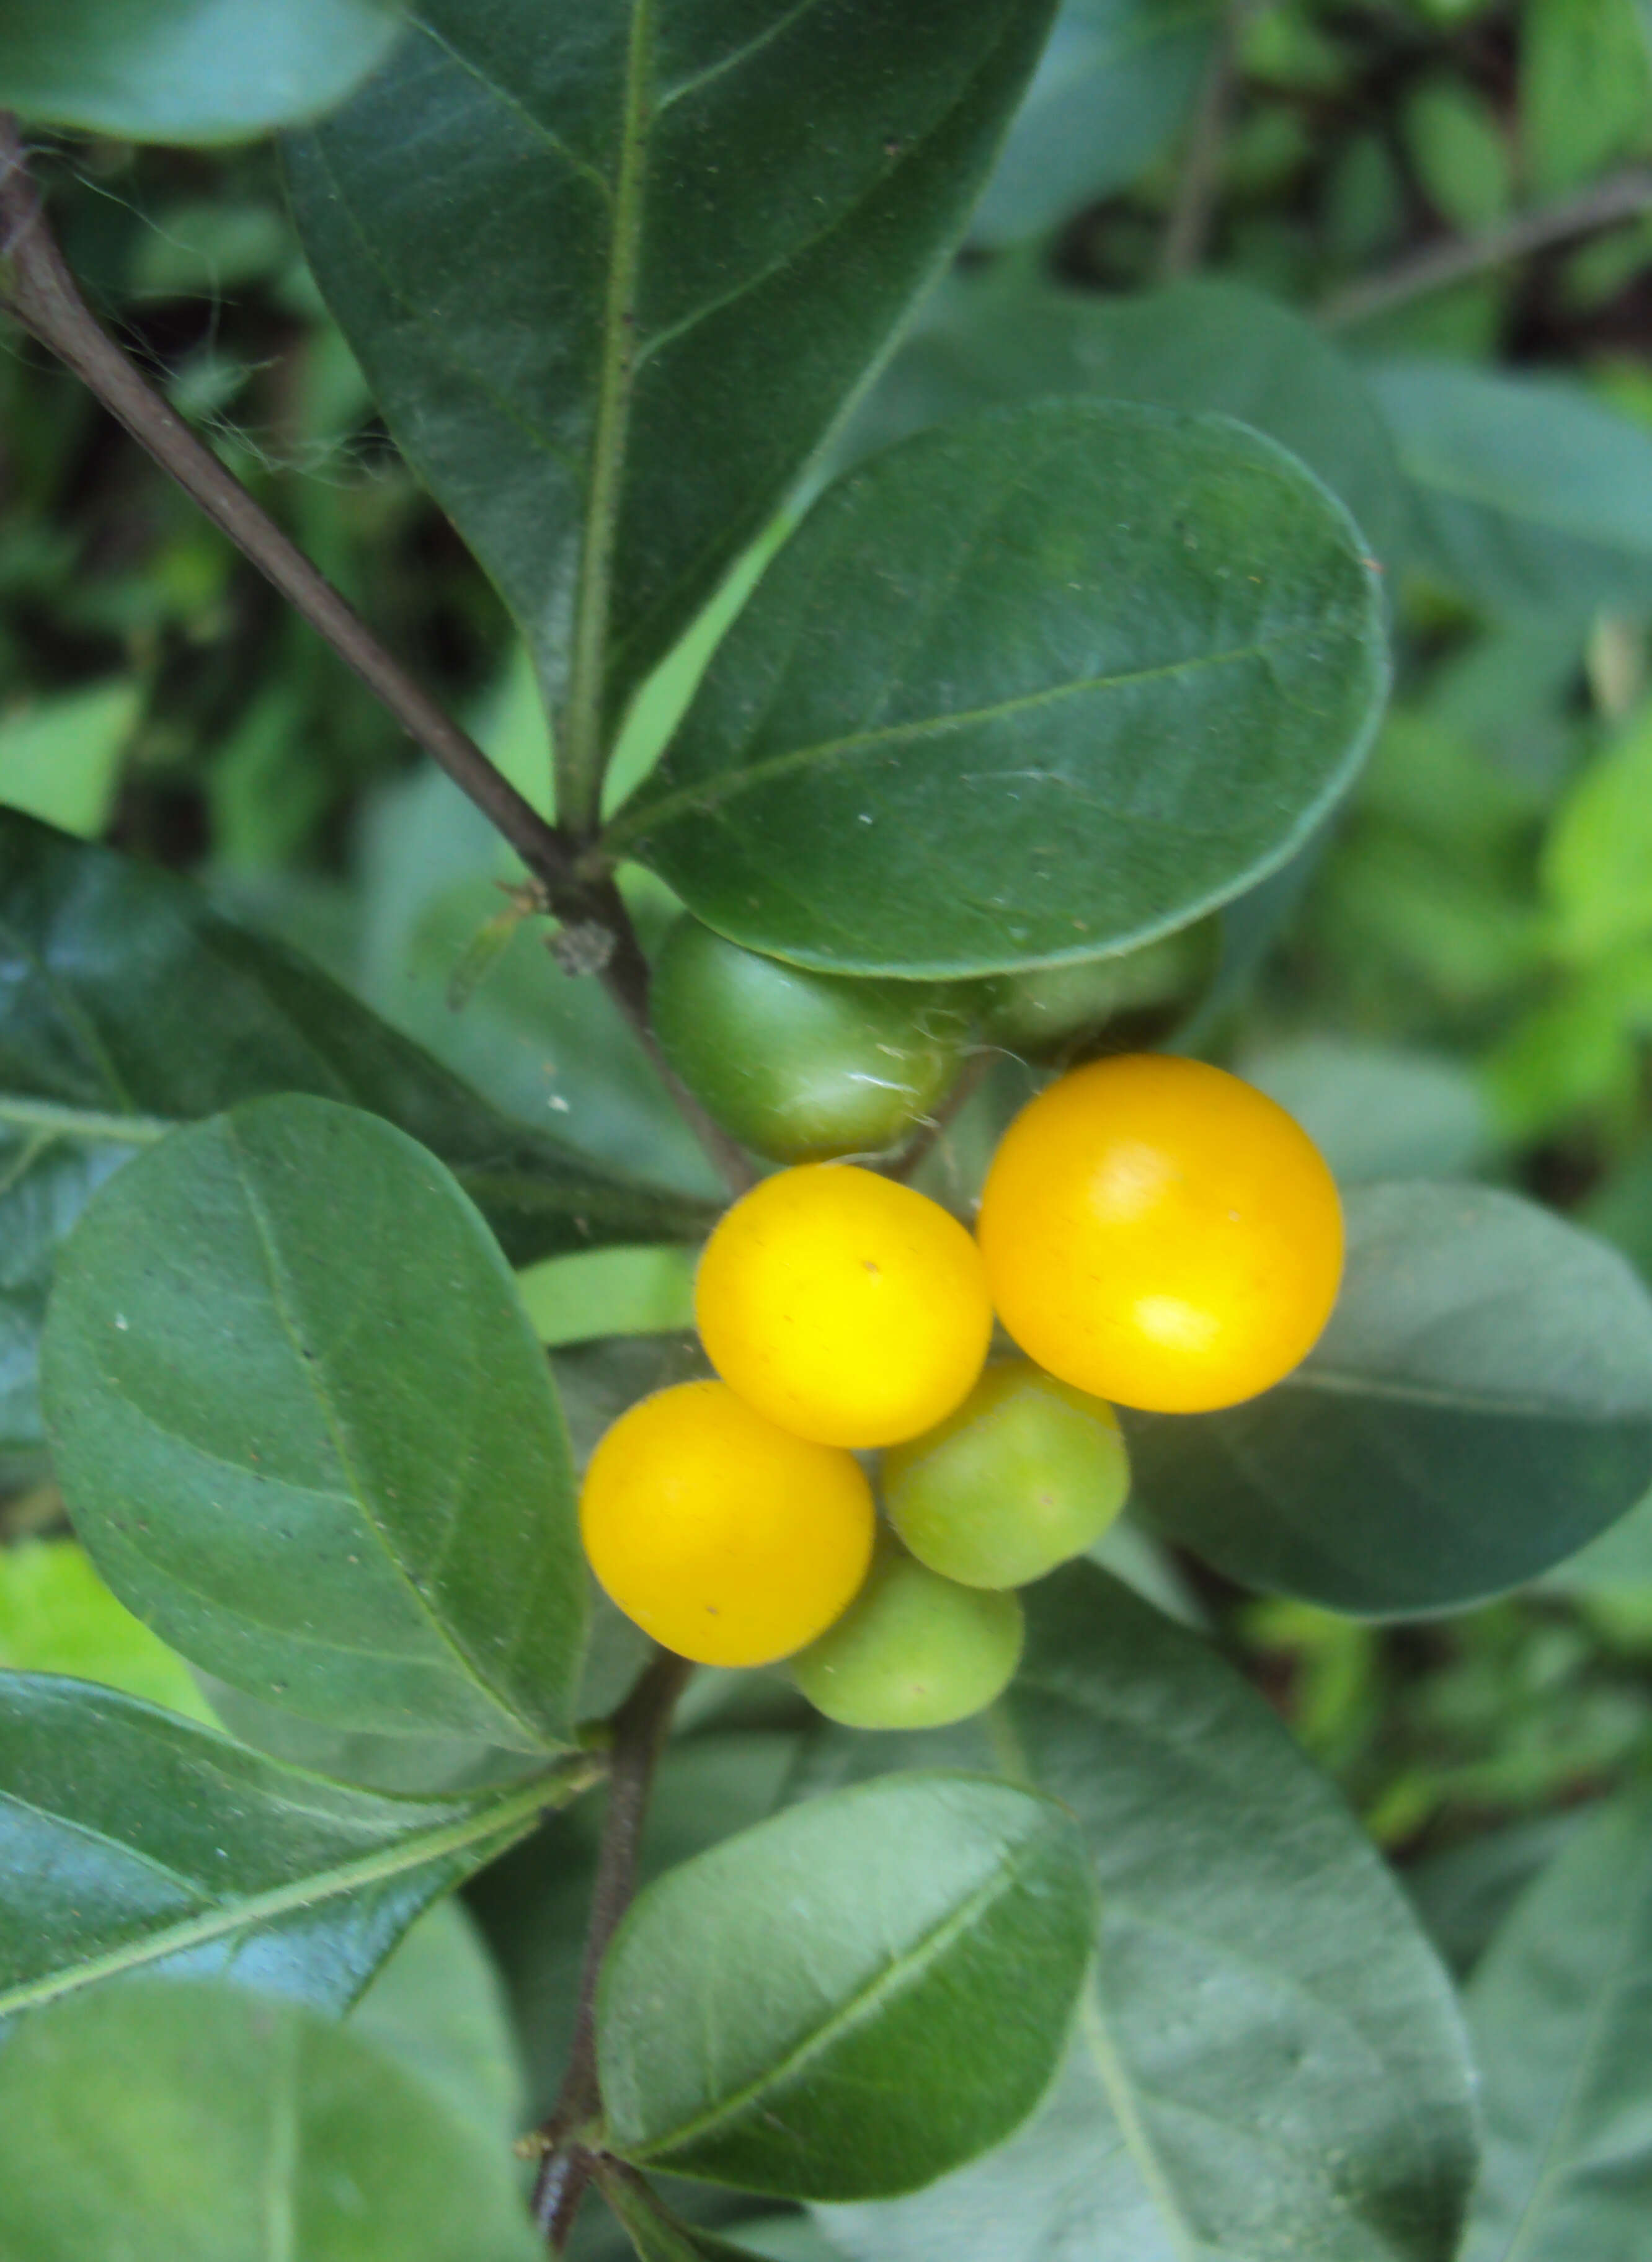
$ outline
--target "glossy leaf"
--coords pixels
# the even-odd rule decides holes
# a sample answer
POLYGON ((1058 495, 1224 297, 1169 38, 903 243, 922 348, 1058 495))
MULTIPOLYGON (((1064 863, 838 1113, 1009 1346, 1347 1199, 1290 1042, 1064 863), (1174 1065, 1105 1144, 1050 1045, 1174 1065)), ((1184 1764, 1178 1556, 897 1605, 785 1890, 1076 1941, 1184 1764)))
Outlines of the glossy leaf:
POLYGON ((13 2171, 0 2179, 0 2249, 11 2262, 84 2262, 94 2254, 131 2262, 268 2262, 285 2254, 309 2262, 356 2262, 393 2254, 402 2262, 532 2262, 545 2251, 526 2217, 509 2150, 456 2117, 416 2077, 343 2028, 299 2006, 272 2003, 207 1983, 135 1983, 60 2005, 22 2027, 0 2056, 0 2139, 13 2171))
POLYGON ((441 1066, 298 956, 221 918, 189 882, 57 833, 22 815, 0 810, 0 1444, 25 1448, 41 1441, 34 1377, 39 1334, 58 1247, 95 1189, 130 1155, 171 1127, 266 1093, 295 1090, 348 1102, 397 1123, 450 1163, 517 1264, 607 1243, 697 1237, 708 1214, 694 1199, 630 1184, 550 1138, 501 1116, 441 1066))
POLYGON ((1210 1649, 1088 1566, 1074 1566, 1026 1591, 1029 1640, 1022 1670, 992 1720, 922 1739, 822 1734, 811 1773, 816 1785, 885 1766, 994 1758, 1071 1805, 1083 1831, 1100 1885, 1100 1947, 1065 2072, 1036 2119, 999 2151, 928 2190, 881 2207, 822 2209, 828 2237, 860 2262, 1450 2262, 1475 2165, 1469 2061, 1450 1986, 1395 1884, 1331 1786, 1303 1756, 1266 1704, 1210 1649))
POLYGON ((1223 278, 1191 278, 1156 291, 1114 297, 1054 286, 1026 259, 999 259, 982 275, 956 274, 930 295, 913 329, 845 433, 844 450, 858 452, 982 407, 1057 393, 1086 394, 1187 411, 1218 413, 1251 426, 1295 454, 1345 505, 1380 557, 1389 559, 1405 533, 1403 480, 1389 432, 1357 365, 1310 322, 1263 292, 1223 278))
POLYGON ((316 114, 339 99, 386 55, 400 30, 400 15, 389 0, 8 0, 0 31, 0 105, 31 119, 137 140, 209 143, 247 137, 316 114))
POLYGON ((1522 1899, 1476 1972, 1468 1997, 1471 2023, 1484 2077, 1485 2165, 1462 2254, 1467 2262, 1639 2262, 1652 2202, 1652 2073, 1645 2042, 1652 2006, 1652 1795, 1644 1787, 1605 1806, 1580 1831, 1522 1899))
POLYGON ((1616 1252, 1546 1210, 1493 1189, 1398 1182, 1354 1190, 1348 1199, 1349 1259, 1341 1297, 1326 1334, 1298 1372, 1265 1395, 1219 1414, 1129 1425, 1138 1498, 1163 1528, 1235 1579, 1363 1616, 1406 1615, 1455 1608, 1519 1585, 1569 1555, 1634 1505, 1652 1481, 1652 1299, 1616 1252))
POLYGON ((42 1377, 55 1467, 77 1529, 110 1586, 186 1657, 237 1687, 337 1730, 479 1738, 523 1753, 552 1750, 567 1737, 582 1648, 586 1573, 575 1528, 573 1469, 559 1406, 509 1273, 480 1217, 441 1163, 380 1120, 312 1099, 258 1101, 169 1138, 118 1176, 89 1212, 65 1252, 46 1334, 42 1377))
POLYGON ((174 1973, 223 1972, 242 1984, 341 2011, 354 1999, 413 1920, 443 1892, 521 1837, 559 1793, 545 1781, 470 1798, 393 1800, 345 1788, 260 1757, 197 1725, 110 1690, 49 1675, 2 1674, 0 1685, 0 2017, 154 1964, 174 1973))
POLYGON ((989 244, 1045 231, 1077 211, 1129 185, 1165 148, 1192 108, 1212 44, 1216 13, 1207 0, 1066 0, 993 175, 970 223, 971 239, 989 244))
POLYGON ((1374 579, 1351 522, 1294 458, 1237 425, 1117 404, 1050 401, 980 417, 891 450, 829 490, 782 552, 716 654, 674 745, 608 837, 663 875, 709 925, 750 946, 826 970, 954 976, 1107 953, 1168 930, 1248 885, 1286 857, 1350 782, 1380 708, 1387 674, 1374 579))
POLYGON ((1603 605, 1640 609, 1652 601, 1652 435, 1572 384, 1490 372, 1454 363, 1414 361, 1380 365, 1368 375, 1394 435, 1433 572, 1490 613, 1561 615, 1583 621, 1603 605))
POLYGON ((585 733, 599 701, 611 716, 683 630, 743 548, 756 537, 961 227, 1050 25, 1053 0, 959 0, 941 12, 862 0, 826 10, 765 0, 696 9, 518 0, 430 0, 394 61, 350 106, 288 152, 292 198, 307 252, 405 453, 474 548, 521 622, 559 706, 573 686, 574 731, 585 733))
POLYGON ((1093 1886, 1070 1819, 1053 1801, 984 1778, 934 1775, 888 1779, 790 1810, 669 1872, 643 1893, 610 1948, 598 1999, 599 2064, 610 2145, 629 2159, 779 2196, 850 2198, 910 2190, 1002 2139, 1033 2108, 1057 2066, 1093 1938, 1093 1886))

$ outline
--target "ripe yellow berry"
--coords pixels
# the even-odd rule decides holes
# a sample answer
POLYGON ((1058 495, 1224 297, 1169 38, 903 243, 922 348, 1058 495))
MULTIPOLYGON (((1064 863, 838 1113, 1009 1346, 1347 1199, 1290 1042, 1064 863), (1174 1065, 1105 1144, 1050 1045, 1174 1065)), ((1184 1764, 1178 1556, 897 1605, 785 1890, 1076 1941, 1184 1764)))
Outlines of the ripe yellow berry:
POLYGON ((1273 1099, 1227 1072, 1190 1059, 1139 1054, 1100 1061, 1057 1080, 1021 1111, 1002 1141, 985 1185, 977 1230, 999 1314, 1014 1339, 1039 1365, 1079 1390, 1126 1407, 1174 1413, 1212 1409, 1244 1401, 1278 1382, 1304 1358, 1329 1320, 1339 1284, 1345 1244, 1341 1210, 1332 1176, 1314 1142, 1273 1099))
POLYGON ((669 1387, 633 1405, 605 1434, 589 1464, 581 1497, 581 1523, 586 1550, 598 1581, 620 1610, 664 1646, 700 1663, 751 1667, 783 1658, 814 1639, 848 1608, 865 1577, 875 1542, 876 1514, 869 1484, 852 1455, 780 1430, 721 1383, 699 1380, 669 1387))
POLYGON ((789 1170, 759 1184, 728 1211, 706 1246, 696 1279, 696 1313, 705 1349, 719 1375, 754 1407, 797 1436, 840 1446, 871 1447, 915 1436, 942 1418, 967 1394, 984 1362, 992 1329, 991 1304, 981 1256, 966 1231, 936 1203, 891 1180, 855 1166, 827 1163, 789 1170))

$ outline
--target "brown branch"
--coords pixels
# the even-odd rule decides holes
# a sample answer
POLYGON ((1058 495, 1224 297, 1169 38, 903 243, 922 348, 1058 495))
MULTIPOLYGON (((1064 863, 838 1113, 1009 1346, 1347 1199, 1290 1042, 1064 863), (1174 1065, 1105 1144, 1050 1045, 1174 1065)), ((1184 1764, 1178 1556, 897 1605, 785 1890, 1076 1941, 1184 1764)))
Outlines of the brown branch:
POLYGON ((1405 256, 1386 269, 1333 292, 1316 309, 1321 324, 1334 328, 1358 323, 1426 294, 1652 210, 1652 170, 1641 166, 1617 174, 1576 196, 1526 213, 1482 233, 1442 241, 1405 256))
POLYGON ((660 1648, 613 1717, 608 1797, 582 1961, 570 2061, 556 2103, 539 2133, 544 2157, 533 2194, 534 2221, 558 2252, 565 2246, 593 2172, 592 2157, 580 2139, 602 2106, 596 2071, 595 1996, 603 1960, 610 1941, 634 1896, 643 1829, 658 1761, 667 1737, 675 1706, 694 1668, 689 1661, 660 1648))
POLYGON ((900 1153, 884 1166, 885 1174, 902 1181, 909 1181, 929 1156, 942 1136, 982 1085, 996 1056, 992 1049, 984 1048, 966 1060, 951 1090, 929 1115, 900 1153))
POLYGON ((378 639, 364 622, 158 393, 90 312, 51 232, 13 118, 0 112, 0 303, 81 378, 101 402, 373 692, 413 739, 441 766, 520 855, 564 929, 555 946, 567 971, 599 973, 610 995, 636 1031, 678 1107, 733 1193, 739 1193, 754 1180, 747 1157, 675 1078, 660 1055, 648 1017, 648 966, 613 879, 582 860, 578 846, 544 818, 378 639))
POLYGON ((1231 0, 1216 32, 1214 45, 1201 86, 1160 251, 1160 280, 1170 283, 1195 270, 1203 261, 1215 217, 1224 150, 1237 97, 1238 41, 1246 0, 1231 0))

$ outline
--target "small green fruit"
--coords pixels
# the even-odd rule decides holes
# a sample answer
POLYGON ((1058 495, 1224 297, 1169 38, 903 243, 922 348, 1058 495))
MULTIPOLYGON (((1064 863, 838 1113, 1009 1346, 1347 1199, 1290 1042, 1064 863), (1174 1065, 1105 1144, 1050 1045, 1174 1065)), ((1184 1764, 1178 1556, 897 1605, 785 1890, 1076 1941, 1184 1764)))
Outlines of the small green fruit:
POLYGON ((752 1149, 779 1163, 797 1163, 882 1151, 898 1142, 937 1105, 956 1079, 969 1025, 967 1009, 933 984, 848 979, 797 969, 732 944, 691 918, 683 918, 668 933, 654 968, 649 1001, 653 1026, 669 1065, 723 1127, 752 1149))
POLYGON ((914 1557, 937 1573, 970 1587, 995 1589, 1026 1584, 1090 1548, 1121 1512, 1130 1488, 1127 1447, 1112 1408, 1021 1359, 991 1366, 957 1410, 931 1430, 884 1453, 883 1494, 890 1520, 914 1557))
POLYGON ((1208 985, 1220 954, 1220 924, 1214 915, 1125 954, 987 977, 974 987, 978 1028, 983 1038, 1030 1061, 1076 1060, 1104 1039, 1110 1048, 1132 1049, 1158 1041, 1187 1013, 1208 985))
POLYGON ((789 1668, 801 1692, 826 1717, 845 1725, 866 1729, 912 1730, 945 1725, 969 1717, 992 1703, 1007 1685, 1020 1660, 1024 1632, 1021 1607, 1014 1594, 985 1592, 956 1584, 922 1566, 884 1534, 867 1581, 848 1610, 826 1632, 790 1660, 789 1668))

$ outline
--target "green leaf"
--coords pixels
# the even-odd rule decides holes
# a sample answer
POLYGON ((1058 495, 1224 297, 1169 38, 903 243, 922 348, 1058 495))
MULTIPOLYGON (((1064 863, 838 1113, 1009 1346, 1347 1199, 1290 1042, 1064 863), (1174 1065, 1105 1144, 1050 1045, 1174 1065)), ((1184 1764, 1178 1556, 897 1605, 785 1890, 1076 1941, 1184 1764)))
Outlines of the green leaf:
POLYGON ((819 1739, 813 1781, 931 1759, 966 1760, 989 1751, 1074 1809, 1101 1885, 1101 1943, 1066 2071, 1038 2117, 1001 2150, 931 2190, 884 2207, 823 2209, 828 2237, 858 2262, 1449 2262, 1475 2166, 1469 2062, 1451 1988, 1392 1879, 1327 1781, 1307 1761, 1266 1703, 1211 1650, 1088 1566, 1074 1566, 1026 1591, 1029 1639, 1022 1669, 992 1718, 934 1738, 870 1738, 832 1731, 819 1739))
POLYGON ((138 719, 142 695, 135 682, 118 680, 90 689, 39 701, 8 711, 0 720, 0 802, 80 835, 96 835, 105 828, 112 808, 121 760, 138 719))
POLYGON ((1341 1298, 1324 1337, 1297 1373, 1259 1398, 1216 1415, 1129 1423, 1138 1500, 1170 1533, 1236 1580, 1366 1617, 1417 1614, 1459 1607, 1521 1584, 1574 1552, 1634 1506, 1652 1481, 1652 1300, 1617 1253, 1549 1212, 1499 1190, 1399 1182, 1353 1190, 1348 1200, 1349 1262, 1341 1298))
POLYGON ((455 2114, 470 2120, 496 2141, 513 2142, 527 2122, 523 2072, 499 1973, 463 1900, 455 1895, 437 1903, 414 1924, 358 2000, 350 2017, 352 2032, 400 2060, 445 2098, 455 2114))
POLYGON ((1446 582, 1491 614, 1540 614, 1583 621, 1604 605, 1639 610, 1652 602, 1652 435, 1566 381, 1495 374, 1457 364, 1417 360, 1377 365, 1367 374, 1392 429, 1431 566, 1446 582))
POLYGON ((1351 522, 1303 469, 1271 443, 1228 422, 1120 405, 1055 400, 983 416, 892 448, 829 490, 783 551, 717 653, 665 760, 609 832, 609 845, 653 867, 710 925, 744 944, 826 971, 954 977, 1119 951, 1186 922, 1281 863, 1350 782, 1381 707, 1387 674, 1375 581, 1351 522))
POLYGON ((1495 109, 1488 100, 1456 75, 1446 73, 1423 80, 1406 97, 1403 115, 1404 138, 1420 183, 1440 216, 1463 232, 1490 227, 1506 217, 1513 197, 1512 156, 1495 109))
POLYGON ((1575 961, 1598 958, 1620 945, 1652 937, 1652 706, 1637 712, 1611 744, 1592 756, 1567 788, 1544 838, 1540 867, 1542 887, 1556 918, 1555 947, 1575 961))
POLYGON ((215 1724, 187 1667, 112 1595, 95 1573, 83 1548, 70 1539, 25 1539, 0 1549, 0 1669, 69 1675, 91 1681, 210 1725, 215 1724))
POLYGON ((292 1090, 349 1102, 399 1124, 453 1168, 516 1264, 610 1243, 698 1237, 711 1213, 693 1199, 630 1184, 541 1133, 509 1120, 302 959, 222 919, 189 882, 57 833, 24 816, 0 810, 0 1444, 27 1447, 41 1441, 34 1380, 39 1334, 58 1246, 95 1190, 126 1157, 170 1128, 266 1093, 292 1090))
POLYGON ((400 25, 393 0, 9 0, 0 31, 0 105, 31 119, 140 141, 213 142, 241 139, 316 114, 337 101, 389 51, 400 25))
POLYGON ((599 2065, 610 2146, 632 2161, 791 2198, 876 2196, 913 2188, 1003 2138, 1037 2103, 1057 2064, 1093 1939, 1093 1891, 1071 1819, 1052 1801, 985 1778, 931 1775, 888 1779, 794 1808, 672 1870, 642 1894, 610 1948, 598 1998, 599 2065))
POLYGON ((705 2228, 685 2222, 668 2207, 646 2179, 613 2162, 597 2170, 602 2194, 620 2221, 640 2262, 749 2262, 750 2249, 728 2242, 705 2228))
POLYGON ((1519 119, 1526 173, 1536 196, 1551 198, 1585 186, 1605 169, 1631 153, 1646 153, 1652 108, 1652 73, 1647 17, 1638 0, 1529 0, 1521 16, 1519 47, 1519 119))
POLYGON ((1410 1175, 1452 1177, 1468 1174, 1492 1145, 1490 1120, 1482 1091, 1470 1069, 1448 1055, 1326 1037, 1304 1037, 1241 1057, 1239 1072, 1291 1113, 1317 1142, 1341 1184, 1410 1175))
POLYGON ((932 293, 915 328, 845 434, 845 451, 879 446, 979 407, 1055 393, 1090 394, 1161 407, 1221 414, 1249 425, 1296 455, 1342 501, 1381 558, 1397 551, 1404 534, 1403 486, 1391 437, 1356 365, 1312 324, 1263 292, 1225 279, 1193 278, 1158 291, 1111 298, 1052 285, 1030 261, 1000 258, 982 275, 956 274, 932 293))
POLYGON ((234 1685, 333 1728, 478 1738, 526 1754, 553 1750, 568 1737, 582 1645, 586 1593, 568 1444, 554 1388, 503 1260, 464 1192, 436 1160, 380 1120, 308 1098, 262 1100, 171 1136, 119 1174, 89 1211, 65 1252, 44 1341, 43 1387, 58 1476, 80 1534, 112 1589, 184 1655, 234 1685))
POLYGON ((552 1347, 619 1335, 678 1332, 693 1327, 694 1257, 674 1246, 608 1250, 545 1261, 518 1276, 518 1288, 539 1341, 552 1347))
POLYGON ((564 723, 564 754, 594 814, 595 740, 768 519, 961 227, 1053 15, 1053 0, 958 0, 940 12, 867 0, 823 9, 767 0, 666 11, 646 0, 600 9, 534 0, 426 0, 415 33, 353 104, 288 152, 292 199, 307 252, 408 458, 465 534, 521 622, 564 723))
POLYGON ((201 1982, 160 1985, 138 1981, 66 2003, 25 2024, 0 2056, 0 2117, 11 2158, 28 2165, 0 2186, 0 2247, 10 2262, 84 2262, 94 2254, 131 2262, 267 2262, 285 2255, 312 2262, 354 2262, 394 2255, 400 2262, 536 2262, 545 2251, 526 2217, 509 2150, 485 2138, 394 2061, 315 2013, 201 1982))
POLYGON ((1042 233, 1084 206, 1129 186, 1165 149, 1192 108, 1211 47, 1216 12, 1208 0, 1066 0, 995 170, 970 225, 972 240, 991 243, 1042 233))
POLYGON ((449 1888, 509 1846, 583 1778, 537 1783, 468 1798, 394 1800, 345 1788, 258 1756, 206 1730, 114 1692, 52 1675, 1 1674, 0 1689, 0 2017, 152 1964, 191 1973, 223 1972, 249 1985, 343 2010, 355 1997, 414 1919, 449 1888))
POLYGON ((1576 1836, 1521 1900, 1477 1970, 1468 2002, 1484 2081, 1485 2164, 1462 2255, 1469 2262, 1639 2262, 1652 2202, 1652 2153, 1647 2134, 1652 2085, 1645 2035, 1652 1992, 1652 1793, 1644 1786, 1603 1808, 1576 1836))

